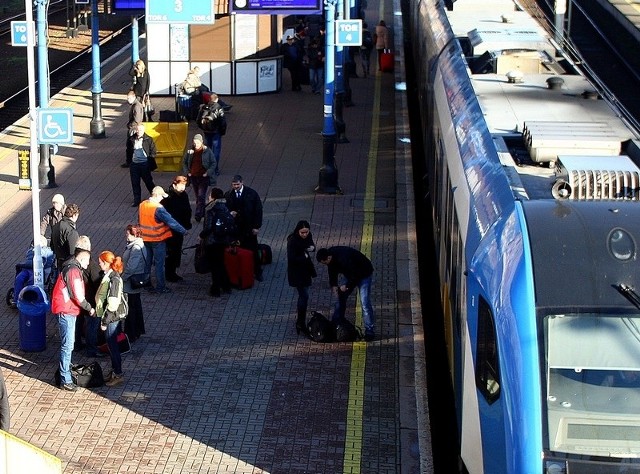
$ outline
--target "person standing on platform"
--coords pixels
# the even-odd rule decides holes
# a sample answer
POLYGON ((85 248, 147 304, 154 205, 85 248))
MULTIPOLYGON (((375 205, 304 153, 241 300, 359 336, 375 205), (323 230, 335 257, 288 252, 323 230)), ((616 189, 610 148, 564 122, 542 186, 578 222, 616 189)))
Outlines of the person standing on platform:
POLYGON ((219 164, 220 160, 222 136, 226 134, 227 124, 224 111, 222 106, 219 102, 218 94, 212 93, 209 103, 200 106, 196 122, 197 126, 203 131, 207 146, 212 150, 215 161, 215 175, 219 176, 219 164))
POLYGON ((324 51, 320 50, 317 42, 315 39, 311 41, 307 51, 307 55, 309 62, 309 68, 310 84, 313 94, 319 95, 324 87, 324 51))
POLYGON ((375 46, 377 53, 378 67, 378 71, 381 71, 381 57, 384 50, 389 49, 389 33, 388 29, 384 20, 380 20, 379 24, 375 28, 375 32, 374 36, 375 46))
POLYGON ((288 69, 291 77, 292 91, 301 91, 301 79, 303 64, 303 50, 297 45, 294 36, 287 36, 286 43, 281 46, 281 53, 283 56, 283 66, 288 69))
MULTIPOLYGON (((76 321, 75 351, 82 348, 82 340, 83 334, 85 341, 85 354, 89 357, 100 357, 102 354, 98 351, 97 346, 98 331, 100 326, 98 317, 96 315, 90 316, 89 312, 82 310, 76 321)), ((87 268, 83 269, 83 279, 85 286, 85 298, 93 308, 95 306, 95 297, 102 278, 102 271, 96 260, 91 257, 87 268)), ((80 235, 76 243, 75 252, 84 251, 91 252, 91 245, 90 238, 85 235, 80 235)))
POLYGON ((263 215, 263 208, 261 199, 256 191, 243 184, 243 178, 239 174, 232 177, 232 189, 228 191, 225 195, 227 206, 231 212, 235 220, 241 247, 252 251, 254 258, 254 265, 255 277, 257 281, 263 281, 263 274, 261 264, 258 253, 258 242, 257 237, 260 231, 262 225, 263 215))
POLYGON ((131 89, 127 94, 126 100, 130 107, 128 114, 127 130, 126 149, 126 161, 120 166, 123 168, 127 168, 131 165, 133 153, 133 150, 130 146, 130 140, 132 136, 136 134, 136 126, 144 121, 144 106, 141 100, 136 95, 136 93, 131 89))
POLYGON ((47 228, 51 230, 57 223, 61 221, 64 216, 64 212, 66 208, 64 196, 61 194, 55 194, 52 198, 52 207, 47 210, 41 221, 40 228, 40 233, 42 236, 46 236, 47 228))
POLYGON ((361 61, 363 72, 363 77, 366 77, 370 75, 370 56, 374 45, 373 34, 368 30, 368 26, 366 22, 363 23, 362 38, 362 44, 360 48, 360 53, 361 61))
MULTIPOLYGON (((185 191, 187 182, 186 176, 176 176, 171 185, 166 192, 168 197, 163 199, 161 203, 170 215, 181 225, 189 231, 192 227, 191 221, 192 213, 188 195, 185 191)), ((177 274, 177 269, 181 263, 182 249, 184 238, 183 234, 172 231, 172 236, 168 239, 166 244, 167 250, 167 255, 165 263, 165 277, 168 282, 175 282, 181 281, 184 279, 177 274)))
POLYGON ((4 376, 2 371, 0 368, 0 429, 7 432, 10 428, 10 413, 9 398, 8 393, 6 387, 4 376))
POLYGON ((98 263, 103 273, 102 279, 96 295, 96 314, 100 319, 100 327, 105 333, 105 337, 109 351, 112 367, 111 373, 105 380, 106 386, 115 386, 124 382, 124 377, 122 369, 122 360, 117 340, 117 336, 120 331, 120 322, 127 316, 127 297, 123 289, 123 282, 120 275, 124 269, 122 259, 109 251, 104 251, 99 255, 98 263))
POLYGON ((159 294, 170 293, 170 289, 166 287, 165 274, 166 242, 172 235, 172 231, 185 234, 187 230, 173 218, 161 204, 162 199, 168 197, 163 188, 157 185, 151 192, 151 195, 148 200, 142 202, 139 207, 139 220, 141 232, 141 236, 144 242, 148 255, 145 268, 145 273, 150 274, 152 263, 155 267, 156 285, 154 292, 159 294))
POLYGON ((146 262, 150 258, 147 254, 147 250, 141 237, 141 232, 140 227, 132 225, 128 225, 126 229, 126 240, 127 244, 122 256, 124 267, 122 277, 124 284, 124 290, 128 297, 129 311, 124 324, 124 330, 128 337, 131 343, 135 342, 141 335, 145 334, 145 328, 143 311, 141 299, 142 288, 133 288, 130 279, 133 275, 145 274, 146 262))
POLYGON ((141 188, 140 181, 143 181, 149 193, 155 186, 151 172, 157 168, 155 158, 157 154, 156 146, 154 141, 150 136, 145 133, 145 126, 142 122, 135 126, 136 133, 129 138, 129 145, 132 151, 131 156, 132 160, 130 166, 130 178, 132 187, 133 199, 132 207, 137 207, 141 201, 141 188))
POLYGON ((195 218, 196 222, 200 222, 203 217, 206 203, 208 186, 215 186, 217 181, 215 172, 216 166, 216 162, 212 150, 203 144, 203 136, 199 133, 194 135, 192 146, 188 149, 183 158, 182 167, 183 175, 188 177, 189 183, 192 187, 196 198, 195 218))
POLYGON ((76 223, 79 217, 80 209, 77 204, 71 204, 65 208, 64 216, 60 222, 53 226, 51 234, 51 246, 56 258, 56 266, 59 272, 62 267, 63 263, 73 255, 79 235, 76 227, 76 223))
POLYGON ((302 220, 297 223, 293 231, 287 238, 287 273, 289 286, 296 288, 298 294, 296 328, 297 333, 307 334, 306 323, 306 318, 309 296, 309 289, 312 283, 312 279, 317 276, 315 268, 309 254, 315 250, 315 245, 311 234, 309 222, 302 220))
POLYGON ((329 282, 333 292, 337 299, 334 310, 332 319, 335 323, 345 317, 347 299, 357 286, 359 292, 365 330, 365 341, 372 341, 375 337, 375 323, 373 309, 370 298, 373 269, 371 261, 363 254, 357 250, 346 246, 335 246, 327 249, 323 248, 319 249, 316 256, 317 261, 328 266, 329 282), (345 281, 338 283, 339 274, 345 281))
POLYGON ((131 89, 135 94, 139 101, 144 105, 145 96, 149 95, 150 83, 150 75, 143 60, 139 59, 133 64, 128 74, 132 77, 132 82, 131 89))
POLYGON ((205 256, 210 265, 212 282, 209 293, 212 297, 220 297, 222 291, 226 293, 231 293, 231 287, 229 279, 224 263, 224 254, 226 247, 237 239, 237 230, 234 218, 227 207, 224 192, 220 189, 215 187, 211 190, 209 203, 207 203, 203 229, 198 236, 205 241, 205 256))
POLYGON ((69 391, 76 391, 77 387, 73 382, 70 371, 71 359, 75 341, 75 332, 76 320, 82 310, 87 311, 91 317, 96 313, 85 297, 85 286, 82 274, 84 269, 88 268, 90 257, 90 253, 84 250, 78 250, 74 257, 66 261, 59 274, 52 292, 51 303, 51 312, 57 316, 61 342, 59 362, 60 378, 60 388, 69 391))

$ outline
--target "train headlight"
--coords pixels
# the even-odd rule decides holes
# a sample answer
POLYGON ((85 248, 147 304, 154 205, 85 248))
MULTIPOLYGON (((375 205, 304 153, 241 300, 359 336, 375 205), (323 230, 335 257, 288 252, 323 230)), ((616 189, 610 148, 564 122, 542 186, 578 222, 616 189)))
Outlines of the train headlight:
POLYGON ((557 460, 544 460, 544 465, 543 474, 567 474, 567 466, 565 461, 557 460))

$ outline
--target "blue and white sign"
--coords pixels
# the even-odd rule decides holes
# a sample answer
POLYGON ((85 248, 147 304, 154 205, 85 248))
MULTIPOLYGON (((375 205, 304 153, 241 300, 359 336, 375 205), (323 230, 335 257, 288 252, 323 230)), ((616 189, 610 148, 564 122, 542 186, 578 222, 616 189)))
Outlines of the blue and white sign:
POLYGON ((353 19, 349 20, 335 20, 335 30, 336 46, 362 46, 362 20, 358 19, 353 19))
POLYGON ((146 14, 145 21, 148 23, 171 23, 194 24, 213 24, 215 19, 214 12, 214 2, 211 0, 146 0, 146 14))
POLYGON ((28 26, 26 21, 11 21, 11 38, 12 46, 28 46, 28 26))
POLYGON ((73 109, 69 108, 47 108, 45 109, 38 109, 37 114, 37 118, 38 140, 39 144, 73 144, 73 129, 72 125, 73 113, 73 109))

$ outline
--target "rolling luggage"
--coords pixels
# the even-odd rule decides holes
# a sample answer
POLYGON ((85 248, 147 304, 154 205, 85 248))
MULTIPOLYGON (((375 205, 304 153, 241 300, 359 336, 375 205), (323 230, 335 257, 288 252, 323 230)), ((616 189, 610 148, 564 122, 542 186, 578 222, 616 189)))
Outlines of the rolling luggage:
POLYGON ((225 249, 224 262, 231 285, 239 289, 247 289, 252 287, 254 283, 254 271, 253 252, 249 250, 234 246, 225 249))
POLYGON ((178 94, 176 97, 176 111, 179 118, 183 121, 189 121, 192 117, 192 96, 185 94, 178 94))
POLYGON ((380 60, 381 72, 393 72, 394 68, 394 59, 395 61, 394 53, 387 49, 380 52, 381 57, 380 60))

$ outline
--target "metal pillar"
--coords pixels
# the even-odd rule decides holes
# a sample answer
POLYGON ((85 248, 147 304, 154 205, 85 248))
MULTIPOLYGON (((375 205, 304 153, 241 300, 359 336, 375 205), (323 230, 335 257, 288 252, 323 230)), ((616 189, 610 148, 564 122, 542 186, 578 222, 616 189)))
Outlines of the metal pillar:
MULTIPOLYGON (((344 83, 344 46, 336 45, 335 62, 335 125, 337 133, 337 143, 348 143, 349 141, 346 136, 346 125, 343 116, 344 98, 345 94, 344 83)), ((343 19, 344 7, 344 1, 338 0, 337 3, 336 15, 337 19, 343 19)), ((335 22, 332 22, 332 28, 335 29, 335 22)), ((335 36, 335 31, 330 33, 335 36)), ((329 33, 327 30, 327 37, 329 33)))
MULTIPOLYGON (((37 25, 36 23, 38 42, 37 48, 38 56, 38 88, 39 104, 40 108, 48 108, 50 100, 49 74, 48 67, 47 30, 46 6, 49 0, 36 0, 37 25)), ((45 188, 49 188, 56 187, 55 178, 55 171, 51 162, 49 145, 39 145, 39 164, 38 168, 39 182, 40 187, 45 188)), ((30 159, 35 160, 37 156, 33 155, 30 159)))
MULTIPOLYGON (((30 131, 30 167, 32 202, 32 225, 34 241, 33 269, 34 273, 34 284, 44 289, 44 280, 43 267, 41 255, 40 237, 40 192, 38 176, 38 165, 36 158, 38 153, 37 146, 37 127, 36 96, 34 87, 28 87, 29 107, 30 131)), ((25 0, 25 4, 27 28, 27 55, 28 81, 29 85, 35 84, 35 48, 34 39, 35 39, 33 19, 33 3, 29 0, 25 0)))
POLYGON ((103 121, 101 114, 101 94, 103 90, 101 84, 100 48, 99 43, 99 30, 98 5, 98 0, 92 0, 91 8, 92 8, 91 20, 92 40, 92 110, 93 114, 90 123, 90 133, 93 138, 106 138, 104 119, 103 121))
POLYGON ((325 54, 325 74, 323 115, 324 119, 322 132, 323 142, 322 166, 319 172, 319 180, 316 192, 327 194, 341 194, 342 192, 338 184, 338 172, 335 160, 335 153, 337 145, 333 108, 334 94, 335 36, 335 5, 337 0, 325 0, 325 19, 326 23, 325 54))
POLYGON ((138 18, 134 15, 131 20, 132 30, 132 63, 135 63, 139 58, 139 29, 138 18))

